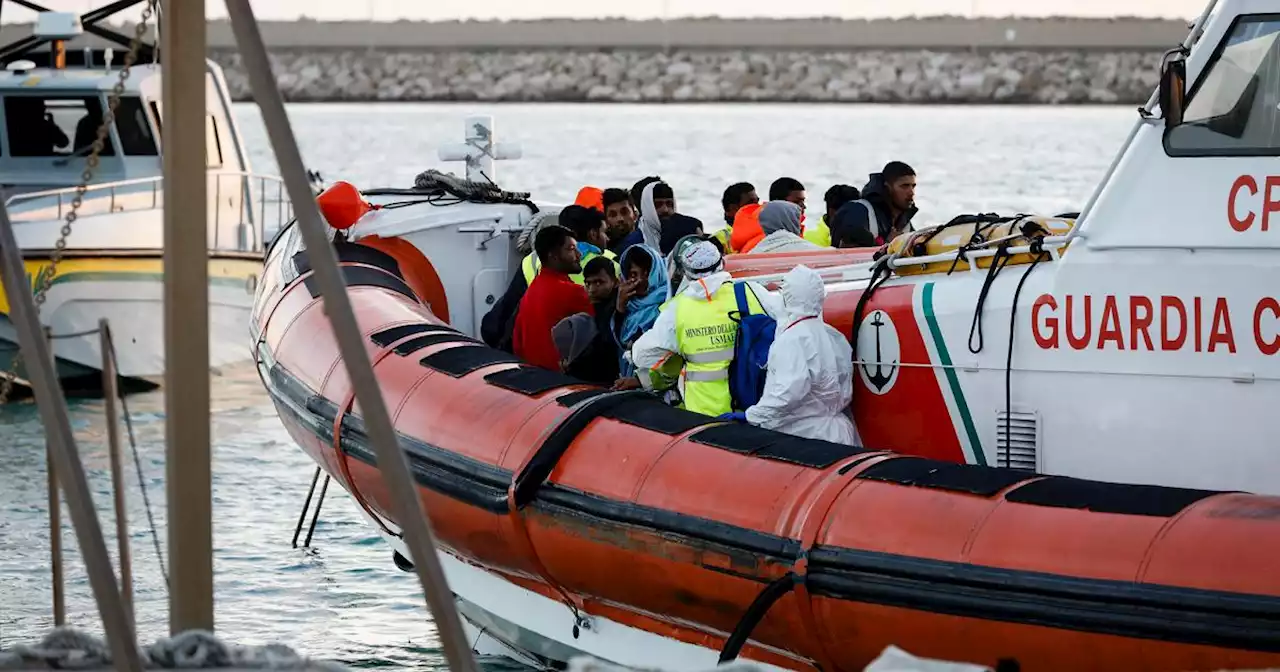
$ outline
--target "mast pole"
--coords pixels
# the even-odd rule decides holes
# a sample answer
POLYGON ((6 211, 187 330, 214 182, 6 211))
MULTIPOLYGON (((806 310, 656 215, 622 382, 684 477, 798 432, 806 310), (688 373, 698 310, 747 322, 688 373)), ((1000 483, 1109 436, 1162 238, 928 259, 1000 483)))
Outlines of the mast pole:
POLYGON ((299 230, 304 240, 323 299, 323 305, 336 339, 362 414, 407 547, 434 620, 448 664, 454 672, 475 672, 477 668, 439 558, 431 525, 421 503, 374 372, 332 246, 327 237, 327 227, 320 214, 280 92, 273 75, 262 36, 248 0, 226 0, 227 9, 252 90, 253 98, 257 101, 282 176, 295 209, 299 230))
POLYGON ((166 467, 167 498, 169 507, 170 629, 172 635, 190 629, 214 630, 212 547, 207 200, 205 145, 206 85, 205 0, 162 0, 163 44, 162 98, 166 117, 163 124, 164 256, 166 467))

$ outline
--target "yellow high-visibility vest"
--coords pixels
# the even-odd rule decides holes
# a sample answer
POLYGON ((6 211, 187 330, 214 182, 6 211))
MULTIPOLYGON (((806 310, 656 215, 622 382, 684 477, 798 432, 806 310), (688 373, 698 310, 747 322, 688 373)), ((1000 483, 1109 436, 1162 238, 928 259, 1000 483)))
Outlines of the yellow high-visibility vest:
MULTIPOLYGON (((688 410, 711 416, 717 416, 732 411, 732 399, 729 384, 729 371, 734 355, 738 326, 729 314, 738 310, 732 281, 723 284, 708 302, 683 294, 679 295, 674 303, 677 341, 680 355, 685 361, 684 407, 688 410)), ((752 314, 759 314, 763 311, 753 292, 747 292, 747 301, 752 314)))

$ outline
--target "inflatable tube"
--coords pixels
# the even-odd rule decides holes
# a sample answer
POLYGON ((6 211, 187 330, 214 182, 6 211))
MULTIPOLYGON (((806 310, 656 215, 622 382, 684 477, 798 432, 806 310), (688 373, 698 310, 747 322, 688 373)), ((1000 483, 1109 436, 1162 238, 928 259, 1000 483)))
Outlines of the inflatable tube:
MULTIPOLYGON (((1026 669, 1209 669, 1280 666, 1280 498, 1163 487, 1117 484, 944 462, 804 439, 683 412, 636 393, 610 393, 562 375, 527 366, 448 327, 425 307, 385 254, 369 248, 340 255, 358 322, 426 509, 448 554, 512 586, 566 603, 564 609, 712 650, 791 669, 860 670, 891 643, 921 656, 986 664, 1010 658, 1026 669)), ((371 450, 307 263, 295 240, 273 249, 254 314, 255 351, 265 384, 290 434, 393 538, 395 528, 389 495, 371 450)))

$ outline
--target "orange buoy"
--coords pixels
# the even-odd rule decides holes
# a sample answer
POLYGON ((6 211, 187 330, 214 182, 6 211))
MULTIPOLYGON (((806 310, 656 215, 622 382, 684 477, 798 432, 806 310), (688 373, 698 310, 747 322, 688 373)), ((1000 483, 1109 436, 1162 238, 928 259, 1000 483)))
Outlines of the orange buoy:
POLYGON ((358 189, 350 183, 345 181, 338 181, 321 193, 317 198, 319 208, 329 225, 340 230, 348 229, 374 207, 364 200, 358 189))
POLYGON ((604 209, 603 202, 603 191, 597 187, 591 186, 584 186, 578 193, 575 200, 575 205, 596 209, 603 213, 604 209))

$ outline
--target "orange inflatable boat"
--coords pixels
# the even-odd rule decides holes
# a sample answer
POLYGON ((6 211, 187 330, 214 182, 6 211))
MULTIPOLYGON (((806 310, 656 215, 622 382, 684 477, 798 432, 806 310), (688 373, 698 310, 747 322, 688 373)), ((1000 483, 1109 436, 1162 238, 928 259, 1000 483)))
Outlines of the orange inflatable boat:
MULTIPOLYGON (((367 347, 420 492, 445 551, 447 573, 466 622, 550 663, 582 651, 624 664, 700 666, 738 657, 781 669, 859 670, 891 644, 926 657, 1029 669, 1215 669, 1280 665, 1280 499, 1222 492, 1106 483, 928 459, 787 436, 673 409, 640 392, 611 392, 528 366, 455 330, 426 307, 421 277, 401 270, 417 262, 373 247, 339 242, 337 249, 367 347)), ((398 538, 391 505, 296 230, 286 229, 271 251, 254 313, 255 352, 263 379, 287 429, 302 448, 349 492, 394 546, 398 538)), ((847 331, 856 294, 829 305, 828 319, 847 331)), ((772 259, 734 261, 766 273, 772 259)))

